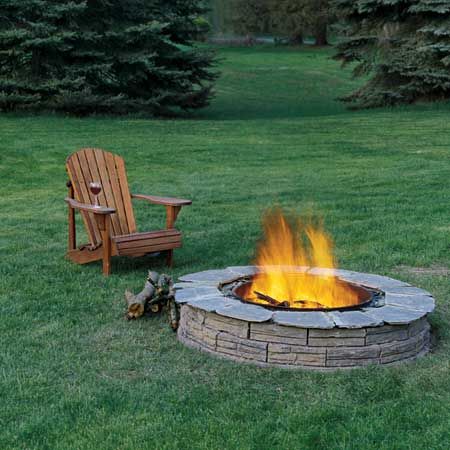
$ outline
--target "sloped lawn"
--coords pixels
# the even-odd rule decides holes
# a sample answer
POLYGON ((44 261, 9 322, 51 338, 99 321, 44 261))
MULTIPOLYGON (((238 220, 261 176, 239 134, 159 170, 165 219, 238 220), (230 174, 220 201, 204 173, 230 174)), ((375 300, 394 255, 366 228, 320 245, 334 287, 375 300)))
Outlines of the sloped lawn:
MULTIPOLYGON (((220 49, 222 75, 212 106, 189 119, 151 120, 128 118, 67 118, 59 116, 0 116, 0 314, 0 449, 305 449, 447 449, 450 445, 450 283, 447 269, 450 265, 450 106, 442 104, 387 110, 349 112, 334 99, 358 85, 331 58, 328 50, 268 49, 220 49), (431 291, 437 299, 437 311, 430 317, 436 333, 434 353, 415 363, 389 368, 370 368, 332 374, 262 369, 210 358, 180 345, 163 317, 131 322, 124 320, 124 289, 140 290, 148 269, 165 270, 161 258, 115 259, 111 278, 102 278, 100 264, 77 267, 64 259, 67 237, 64 160, 69 153, 83 146, 98 146, 124 155, 133 191, 193 198, 193 206, 182 211, 177 225, 185 234, 185 246, 175 254, 174 277, 199 270, 250 263, 260 231, 260 217, 265 208, 276 203, 298 213, 314 211, 324 216, 326 228, 334 235, 340 267, 395 276, 431 291)), ((163 208, 136 203, 137 218, 142 230, 163 226, 163 208)))

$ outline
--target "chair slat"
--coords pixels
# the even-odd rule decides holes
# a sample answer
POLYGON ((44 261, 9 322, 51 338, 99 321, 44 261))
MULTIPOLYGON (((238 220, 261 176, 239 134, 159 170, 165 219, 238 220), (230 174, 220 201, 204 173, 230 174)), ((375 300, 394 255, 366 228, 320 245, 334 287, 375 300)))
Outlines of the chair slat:
MULTIPOLYGON (((111 186, 109 174, 107 168, 104 154, 105 152, 98 150, 93 150, 95 157, 102 187, 105 197, 107 207, 117 208, 115 198, 111 186)), ((113 235, 120 234, 128 230, 121 230, 120 222, 117 214, 111 214, 112 229, 113 235)))
MULTIPOLYGON (((101 182, 101 180, 97 165, 97 162, 95 158, 94 151, 91 149, 85 149, 84 151, 80 151, 78 155, 84 154, 86 158, 87 162, 91 175, 92 181, 101 182)), ((100 205, 104 205, 107 206, 107 201, 103 189, 102 189, 98 196, 100 205)), ((95 199, 91 196, 91 202, 95 199)))
MULTIPOLYGON (((68 160, 66 165, 74 190, 76 200, 82 203, 91 203, 88 190, 81 165, 77 154, 73 154, 68 160)), ((92 214, 84 212, 82 212, 82 216, 91 244, 96 245, 101 242, 100 232, 92 214)))
POLYGON ((169 230, 164 230, 148 232, 129 234, 130 235, 116 236, 114 237, 114 241, 120 243, 131 241, 145 240, 147 239, 163 237, 168 236, 181 236, 181 232, 176 229, 167 229, 169 230))
POLYGON ((173 236, 169 236, 149 239, 145 239, 134 241, 129 241, 118 243, 116 241, 117 248, 121 251, 124 249, 136 248, 162 244, 167 243, 181 242, 181 235, 175 235, 173 236))
POLYGON ((104 155, 107 169, 111 185, 112 192, 114 196, 115 205, 117 212, 117 217, 120 225, 121 233, 117 232, 116 235, 124 235, 129 233, 129 229, 128 225, 127 216, 122 196, 121 188, 119 183, 117 167, 116 167, 114 155, 108 152, 105 152, 104 155))
MULTIPOLYGON (((80 151, 77 155, 78 160, 80 169, 80 185, 82 189, 84 201, 88 204, 93 204, 93 196, 90 191, 89 183, 92 181, 90 174, 89 166, 86 159, 84 154, 80 151)), ((101 233, 98 227, 94 214, 88 213, 94 233, 95 233, 97 242, 99 243, 102 241, 101 237, 101 233)))
POLYGON ((126 236, 113 237, 113 241, 119 255, 142 255, 153 252, 164 250, 168 250, 180 247, 182 239, 181 232, 175 229, 171 229, 167 230, 163 230, 143 233, 137 233, 126 236))
POLYGON ((130 248, 117 251, 120 256, 131 256, 144 255, 150 253, 169 250, 182 247, 181 241, 177 241, 177 242, 152 245, 136 248, 130 248))
POLYGON ((121 194, 126 215, 129 233, 133 233, 136 232, 136 226, 130 192, 129 190, 125 167, 124 160, 120 157, 114 154, 114 158, 117 170, 119 184, 121 189, 121 194))

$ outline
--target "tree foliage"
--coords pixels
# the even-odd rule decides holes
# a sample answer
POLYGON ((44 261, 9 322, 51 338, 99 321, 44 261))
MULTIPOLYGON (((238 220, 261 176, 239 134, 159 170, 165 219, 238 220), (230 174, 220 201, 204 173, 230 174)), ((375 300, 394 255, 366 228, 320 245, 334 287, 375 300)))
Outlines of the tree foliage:
POLYGON ((215 74, 211 70, 213 59, 212 54, 196 49, 191 40, 204 30, 204 24, 199 19, 205 11, 201 1, 196 0, 72 0, 63 2, 56 0, 0 0, 0 110, 60 110, 79 114, 144 112, 155 114, 170 114, 181 109, 199 108, 207 104, 215 74))
POLYGON ((333 12, 330 4, 330 0, 235 0, 235 21, 236 31, 247 33, 259 33, 270 32, 282 36, 287 36, 292 43, 302 43, 304 35, 309 34, 314 36, 317 45, 327 45, 327 29, 329 24, 333 17, 333 12))
POLYGON ((315 39, 317 45, 327 45, 327 29, 334 16, 329 0, 269 0, 271 4, 271 13, 273 18, 274 28, 279 34, 287 34, 290 38, 292 42, 301 43, 305 34, 311 34, 315 39))
POLYGON ((450 1, 443 0, 335 0, 336 6, 341 15, 343 40, 339 43, 336 58, 345 63, 356 63, 354 70, 356 76, 369 75, 370 79, 362 88, 344 99, 360 107, 373 107, 415 102, 421 100, 446 99, 450 97, 450 1))
POLYGON ((233 13, 232 17, 234 30, 238 33, 250 35, 253 34, 271 32, 271 21, 270 0, 233 0, 233 13))

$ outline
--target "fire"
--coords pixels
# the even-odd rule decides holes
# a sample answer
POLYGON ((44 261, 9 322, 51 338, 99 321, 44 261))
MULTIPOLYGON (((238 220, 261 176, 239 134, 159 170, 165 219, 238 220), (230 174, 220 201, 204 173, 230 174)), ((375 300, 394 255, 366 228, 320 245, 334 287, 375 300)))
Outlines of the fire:
POLYGON ((247 299, 257 303, 274 305, 278 302, 284 302, 284 306, 296 308, 336 308, 360 304, 358 293, 351 286, 339 280, 334 274, 336 264, 333 252, 333 244, 331 239, 324 230, 322 224, 315 226, 311 224, 305 224, 299 220, 292 222, 288 221, 280 209, 273 209, 266 214, 263 220, 263 226, 264 236, 258 247, 256 263, 261 272, 255 276, 246 293, 247 299), (330 269, 329 273, 320 276, 297 271, 299 267, 317 267, 330 269))

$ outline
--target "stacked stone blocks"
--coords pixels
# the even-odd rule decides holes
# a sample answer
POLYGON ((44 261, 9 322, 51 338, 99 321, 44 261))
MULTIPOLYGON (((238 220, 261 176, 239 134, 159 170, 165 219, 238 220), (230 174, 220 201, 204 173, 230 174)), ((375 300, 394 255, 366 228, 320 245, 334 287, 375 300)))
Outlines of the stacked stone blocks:
POLYGON ((181 306, 181 319, 177 337, 187 345, 233 360, 253 363, 263 366, 276 366, 290 368, 307 368, 325 370, 360 367, 368 365, 387 365, 411 360, 428 352, 430 344, 430 327, 427 317, 435 309, 435 300, 430 293, 401 281, 378 275, 341 270, 301 267, 285 267, 289 271, 308 272, 317 276, 331 274, 345 280, 380 290, 384 293, 384 302, 350 311, 272 311, 261 305, 249 305, 223 294, 222 286, 239 277, 255 275, 260 269, 254 266, 235 266, 220 270, 210 270, 182 276, 176 286, 176 302, 181 306))
POLYGON ((283 326, 268 322, 262 323, 255 323, 222 316, 215 313, 203 311, 184 304, 181 313, 181 319, 178 335, 180 340, 190 346, 231 359, 243 362, 253 362, 263 365, 328 369, 357 367, 372 364, 388 364, 413 359, 427 351, 430 343, 430 327, 425 317, 406 325, 388 325, 355 329, 312 329, 283 326))

